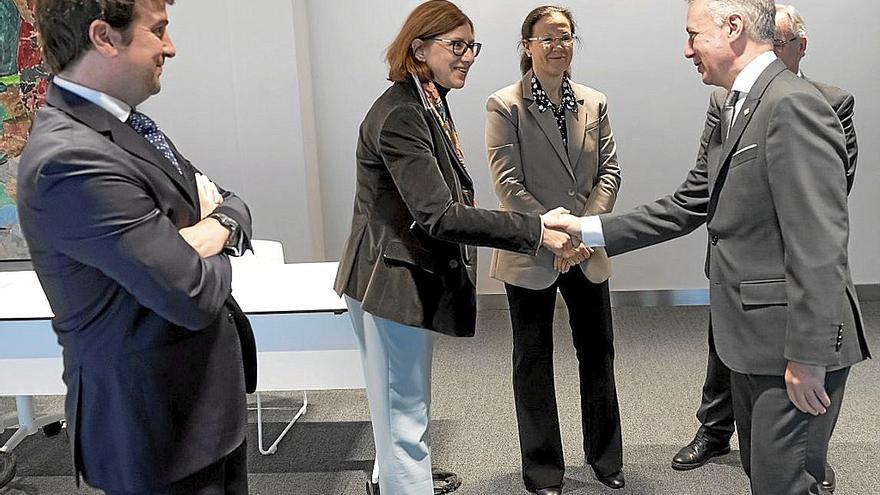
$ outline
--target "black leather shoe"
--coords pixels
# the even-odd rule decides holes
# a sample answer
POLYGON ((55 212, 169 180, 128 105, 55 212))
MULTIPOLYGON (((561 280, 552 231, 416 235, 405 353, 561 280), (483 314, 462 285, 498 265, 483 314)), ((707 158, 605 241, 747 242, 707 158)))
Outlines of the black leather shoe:
POLYGON ((680 450, 672 459, 672 468, 676 470, 688 470, 700 467, 707 463, 713 457, 724 455, 730 453, 730 447, 729 442, 722 442, 714 440, 698 434, 691 442, 680 450))
POLYGON ((595 473, 597 480, 606 486, 613 489, 619 489, 625 487, 625 480, 624 475, 622 470, 610 475, 604 476, 598 474, 600 473, 595 473))
MULTIPOLYGON (((456 474, 450 471, 439 468, 432 468, 432 478, 434 495, 440 495, 450 493, 458 489, 461 485, 461 480, 456 474)), ((366 491, 367 495, 380 495, 380 491, 379 484, 371 481, 367 481, 366 486, 366 491)))
POLYGON ((826 490, 830 492, 834 492, 836 488, 836 474, 830 464, 826 463, 825 480, 821 482, 821 487, 826 490))
POLYGON ((16 472, 16 460, 12 453, 6 452, 0 452, 0 489, 1 489, 14 479, 16 472))
POLYGON ((450 493, 458 489, 461 485, 461 481, 457 474, 441 468, 433 467, 432 470, 432 475, 434 495, 440 495, 450 493))
POLYGON ((548 487, 550 488, 545 488, 537 490, 535 493, 537 495, 561 495, 562 491, 563 490, 559 487, 548 487))

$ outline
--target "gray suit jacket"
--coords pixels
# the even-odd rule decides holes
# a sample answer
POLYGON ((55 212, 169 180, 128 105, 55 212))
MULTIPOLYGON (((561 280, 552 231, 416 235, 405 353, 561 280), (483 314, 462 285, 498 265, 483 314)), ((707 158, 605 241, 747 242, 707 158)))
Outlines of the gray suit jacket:
MULTIPOLYGON (((853 120, 854 108, 854 97, 846 91, 840 88, 803 77, 804 79, 814 85, 833 108, 839 119, 844 130, 848 160, 845 167, 848 193, 852 188, 857 167, 858 149, 857 138, 853 120)), ((723 88, 718 88, 712 94, 706 122, 716 123, 720 118, 721 108, 728 92, 723 88)), ((704 138, 701 142, 700 155, 704 154, 706 149, 708 136, 704 133, 704 138)))
POLYGON ((869 357, 861 317, 847 262, 848 222, 845 168, 848 158, 843 130, 836 114, 816 88, 787 70, 778 59, 763 72, 747 97, 728 138, 722 142, 720 130, 708 117, 704 137, 707 151, 674 194, 620 215, 601 215, 608 254, 615 255, 682 236, 706 222, 709 235, 707 262, 714 338, 719 357, 732 370, 749 374, 782 375, 788 360, 835 369, 848 366, 869 357))
MULTIPOLYGON (((563 206, 575 214, 588 215, 610 212, 616 200, 621 180, 613 134, 608 116, 605 95, 591 88, 571 82, 578 106, 577 114, 566 113, 569 142, 568 150, 564 147, 556 121, 551 111, 540 112, 535 102, 530 83, 533 74, 530 70, 520 81, 491 95, 487 103, 486 139, 490 169, 502 208, 512 211, 543 213, 558 206, 563 206)), ((554 254, 543 248, 536 257, 500 250, 494 250, 490 274, 501 281, 530 289, 542 289, 551 285, 559 275, 553 266, 554 254)), ((606 280, 611 267, 604 250, 600 249, 581 267, 595 283, 606 280)))

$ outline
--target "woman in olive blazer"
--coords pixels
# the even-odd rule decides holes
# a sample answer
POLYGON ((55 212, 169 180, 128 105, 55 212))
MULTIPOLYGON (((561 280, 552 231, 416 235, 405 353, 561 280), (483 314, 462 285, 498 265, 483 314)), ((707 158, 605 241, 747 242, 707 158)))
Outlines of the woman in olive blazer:
MULTIPOLYGON (((553 322, 557 288, 565 299, 578 360, 585 456, 600 481, 613 488, 623 487, 621 430, 613 370, 613 336, 608 287, 609 261, 603 250, 597 249, 586 261, 561 274, 579 259, 564 260, 543 249, 535 257, 495 250, 490 275, 504 282, 509 303, 513 330, 514 391, 525 485, 532 492, 551 493, 561 489, 564 468, 553 376, 553 322)), ((497 195, 505 211, 543 213, 559 205, 571 211, 596 213, 612 211, 620 183, 620 172, 604 94, 569 80, 569 68, 576 38, 571 12, 563 8, 547 6, 535 9, 527 17, 522 28, 522 79, 488 97, 486 137, 489 163, 497 195)))
MULTIPOLYGON (((533 256, 542 245, 562 250, 569 236, 548 230, 544 233, 539 213, 491 211, 473 207, 474 185, 465 165, 446 97, 447 90, 464 87, 466 75, 481 46, 474 42, 473 24, 455 5, 444 0, 431 0, 414 9, 388 50, 389 79, 394 83, 376 100, 361 125, 357 149, 357 185, 351 231, 339 265, 335 288, 346 300, 360 346, 379 468, 379 485, 383 495, 407 494, 428 495, 433 493, 429 440, 431 358, 434 335, 470 336, 474 334, 476 254, 473 245, 491 246, 533 256)), ((368 482, 368 493, 376 487, 368 482)))

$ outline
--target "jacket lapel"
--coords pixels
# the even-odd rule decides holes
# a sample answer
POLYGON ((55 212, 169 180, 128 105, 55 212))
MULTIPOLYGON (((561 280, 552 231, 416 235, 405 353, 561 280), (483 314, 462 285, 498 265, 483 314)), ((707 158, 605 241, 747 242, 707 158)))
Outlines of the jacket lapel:
POLYGON ((775 60, 764 70, 750 90, 743 105, 735 119, 734 124, 727 138, 723 142, 722 151, 719 157, 719 167, 715 182, 711 186, 710 198, 707 213, 707 223, 712 219, 721 190, 725 183, 731 155, 759 105, 764 93, 772 81, 787 68, 780 60, 775 60))
POLYGON ((530 71, 525 74, 522 80, 522 93, 523 99, 530 102, 528 109, 549 141, 564 167, 573 180, 575 179, 574 173, 554 116, 552 112, 548 110, 541 112, 532 92, 531 85, 531 79, 534 72, 530 71))
POLYGON ((104 135, 118 146, 133 155, 159 168, 174 182, 193 206, 197 208, 198 203, 195 189, 159 151, 127 125, 106 111, 79 96, 53 84, 49 89, 46 100, 48 105, 60 109, 76 120, 104 135))
MULTIPOLYGON (((434 118, 436 125, 441 128, 439 130, 445 144, 446 151, 450 158, 450 162, 453 163, 456 169, 465 183, 467 187, 473 187, 473 181, 464 164, 458 157, 458 155, 450 138, 436 120, 436 118, 434 118)), ((450 112, 448 116, 453 128, 455 128, 455 124, 450 112)))
POLYGON ((577 166, 583 150, 583 147, 586 136, 586 125, 589 116, 587 115, 583 97, 578 93, 577 89, 573 87, 577 100, 578 110, 576 114, 567 113, 568 150, 568 157, 572 172, 577 166))
MULTIPOLYGON (((473 187, 473 181, 462 161, 459 159, 453 143, 436 116, 434 114, 434 110, 430 110, 428 101, 424 91, 418 83, 416 78, 413 74, 408 82, 411 90, 415 93, 415 96, 424 109, 427 120, 434 126, 434 131, 441 136, 450 162, 463 182, 466 182, 466 187, 473 187)), ((454 121, 451 115, 451 110, 446 113, 454 129, 455 127, 454 121)))
POLYGON ((768 86, 778 74, 787 69, 781 61, 776 60, 765 69, 752 87, 745 101, 736 118, 729 134, 724 144, 720 158, 720 163, 726 163, 760 103, 762 97, 768 86))

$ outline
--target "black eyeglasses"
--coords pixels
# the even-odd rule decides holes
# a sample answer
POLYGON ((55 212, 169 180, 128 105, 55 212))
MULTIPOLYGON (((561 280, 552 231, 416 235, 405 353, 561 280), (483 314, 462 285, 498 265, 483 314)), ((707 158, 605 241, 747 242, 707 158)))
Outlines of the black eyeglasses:
POLYGON ((549 36, 525 38, 526 41, 530 41, 539 42, 545 49, 549 49, 558 44, 559 45, 566 48, 571 47, 577 37, 569 33, 565 33, 556 37, 549 36))
POLYGON ((468 43, 462 40, 454 40, 438 38, 428 38, 427 40, 437 41, 442 42, 450 46, 453 54, 456 56, 463 56, 468 48, 471 50, 474 57, 478 56, 481 50, 482 44, 477 42, 468 43))
POLYGON ((774 39, 773 42, 774 49, 782 49, 788 44, 794 41, 800 39, 798 38, 800 37, 796 36, 788 40, 774 39))

